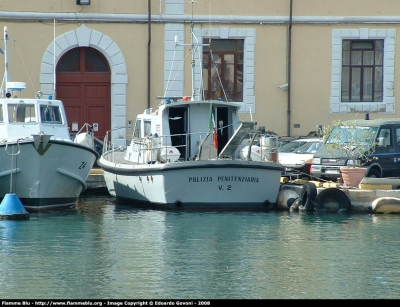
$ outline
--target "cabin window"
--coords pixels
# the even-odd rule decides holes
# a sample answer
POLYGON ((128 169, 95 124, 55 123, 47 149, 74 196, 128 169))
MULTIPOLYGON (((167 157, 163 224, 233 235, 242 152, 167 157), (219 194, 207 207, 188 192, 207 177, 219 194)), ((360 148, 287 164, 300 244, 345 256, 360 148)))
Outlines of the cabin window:
POLYGON ((344 39, 342 43, 342 70, 341 99, 342 102, 383 102, 383 58, 384 40, 380 39, 374 40, 348 40, 344 39))
POLYGON ((141 137, 141 120, 137 120, 135 124, 135 127, 133 137, 135 139, 140 139, 141 137))
POLYGON ((391 129, 389 128, 382 128, 379 133, 378 139, 382 139, 382 142, 383 146, 391 146, 391 129))
POLYGON ((0 123, 3 123, 4 121, 3 110, 3 106, 4 105, 0 104, 0 123))
POLYGON ((243 61, 244 39, 203 39, 203 44, 210 44, 210 46, 203 47, 203 61, 202 65, 203 73, 204 98, 207 100, 220 100, 242 102, 243 100, 243 61))
POLYGON ((9 122, 14 123, 14 122, 29 123, 36 123, 37 121, 36 113, 35 109, 35 105, 20 103, 16 104, 9 104, 8 106, 8 110, 9 122))
POLYGON ((41 119, 42 123, 61 124, 62 124, 62 120, 61 113, 59 106, 44 105, 40 105, 40 109, 41 119))
POLYGON ((149 120, 145 120, 144 123, 144 136, 147 136, 151 134, 151 121, 149 120))
POLYGON ((400 127, 397 127, 396 130, 396 138, 397 146, 400 147, 400 127))

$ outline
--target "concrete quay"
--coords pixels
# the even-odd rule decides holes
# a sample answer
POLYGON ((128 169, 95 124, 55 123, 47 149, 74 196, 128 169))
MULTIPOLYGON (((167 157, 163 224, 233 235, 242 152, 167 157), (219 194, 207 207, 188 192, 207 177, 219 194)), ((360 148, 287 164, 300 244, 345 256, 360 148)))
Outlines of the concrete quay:
POLYGON ((100 190, 107 190, 104 178, 102 169, 98 168, 92 168, 90 172, 86 181, 87 187, 87 188, 86 192, 90 192, 100 190))
MULTIPOLYGON (((400 189, 398 189, 398 181, 395 181, 393 187, 387 184, 391 180, 379 179, 374 180, 379 184, 374 186, 365 184, 360 186, 364 188, 352 188, 336 185, 320 186, 316 186, 317 195, 328 188, 334 189, 338 189, 344 192, 350 201, 350 208, 352 213, 400 213, 400 189), (385 185, 380 181, 384 181, 385 185)), ((304 186, 304 182, 301 184, 289 183, 282 183, 278 200, 278 210, 293 210, 287 203, 289 198, 300 198, 304 186), (290 193, 285 193, 285 190, 293 191, 290 193)), ((99 192, 107 192, 107 188, 105 182, 102 169, 98 168, 92 168, 86 181, 87 185, 86 193, 99 192)), ((334 195, 329 201, 331 207, 336 207, 340 208, 339 200, 335 199, 334 195)))
MULTIPOLYGON (((352 213, 400 213, 400 189, 369 189, 353 188, 341 186, 336 186, 329 189, 338 189, 344 192, 350 201, 350 208, 352 213)), ((290 210, 290 207, 284 201, 289 197, 301 197, 301 195, 304 184, 296 184, 286 183, 281 185, 281 198, 278 202, 278 206, 279 210, 290 210), (283 191, 287 189, 296 192, 290 196, 285 196, 283 191)), ((328 187, 317 187, 317 196, 328 187)), ((333 196, 329 201, 333 203, 338 200, 333 196)), ((340 204, 336 205, 340 207, 340 204)))

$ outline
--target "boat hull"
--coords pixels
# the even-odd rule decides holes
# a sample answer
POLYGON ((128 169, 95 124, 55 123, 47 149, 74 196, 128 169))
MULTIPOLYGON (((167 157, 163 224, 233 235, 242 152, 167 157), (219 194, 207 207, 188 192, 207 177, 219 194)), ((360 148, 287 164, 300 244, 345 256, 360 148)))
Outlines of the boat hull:
POLYGON ((173 209, 222 210, 226 209, 245 210, 268 210, 275 209, 279 192, 282 167, 274 163, 237 160, 222 160, 188 161, 162 164, 132 165, 121 163, 115 163, 108 161, 101 157, 98 162, 103 170, 105 180, 109 193, 119 199, 131 201, 139 205, 147 204, 148 206, 173 209))
POLYGON ((77 199, 86 188, 86 180, 93 165, 97 158, 97 154, 94 150, 82 145, 66 141, 58 140, 50 140, 44 149, 41 142, 37 149, 32 139, 26 139, 19 142, 19 146, 14 143, 9 143, 0 145, 0 192, 3 196, 8 193, 15 193, 28 211, 36 211, 70 206, 75 204, 77 199))

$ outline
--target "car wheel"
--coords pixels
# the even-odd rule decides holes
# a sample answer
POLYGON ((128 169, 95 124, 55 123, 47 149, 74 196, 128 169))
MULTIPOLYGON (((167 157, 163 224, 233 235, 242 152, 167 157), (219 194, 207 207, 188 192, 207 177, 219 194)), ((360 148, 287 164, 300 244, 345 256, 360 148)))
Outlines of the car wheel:
POLYGON ((380 178, 381 176, 380 177, 380 172, 378 170, 374 169, 370 169, 367 175, 367 177, 376 178, 380 178))

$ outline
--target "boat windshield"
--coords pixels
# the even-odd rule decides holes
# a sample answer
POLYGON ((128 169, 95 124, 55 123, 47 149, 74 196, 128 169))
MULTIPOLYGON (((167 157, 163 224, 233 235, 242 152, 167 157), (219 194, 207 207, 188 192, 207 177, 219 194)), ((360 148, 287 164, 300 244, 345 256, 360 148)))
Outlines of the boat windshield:
POLYGON ((62 124, 62 119, 61 112, 59 106, 47 105, 40 105, 40 109, 41 119, 42 123, 61 124, 62 124))
POLYGON ((35 105, 33 104, 17 103, 19 104, 8 104, 8 112, 9 122, 12 123, 36 123, 37 121, 36 113, 35 109, 35 105))
POLYGON ((330 133, 328 138, 326 142, 327 144, 333 143, 352 144, 352 143, 368 145, 368 144, 372 144, 375 140, 378 127, 353 127, 342 126, 340 127, 334 127, 330 133))

